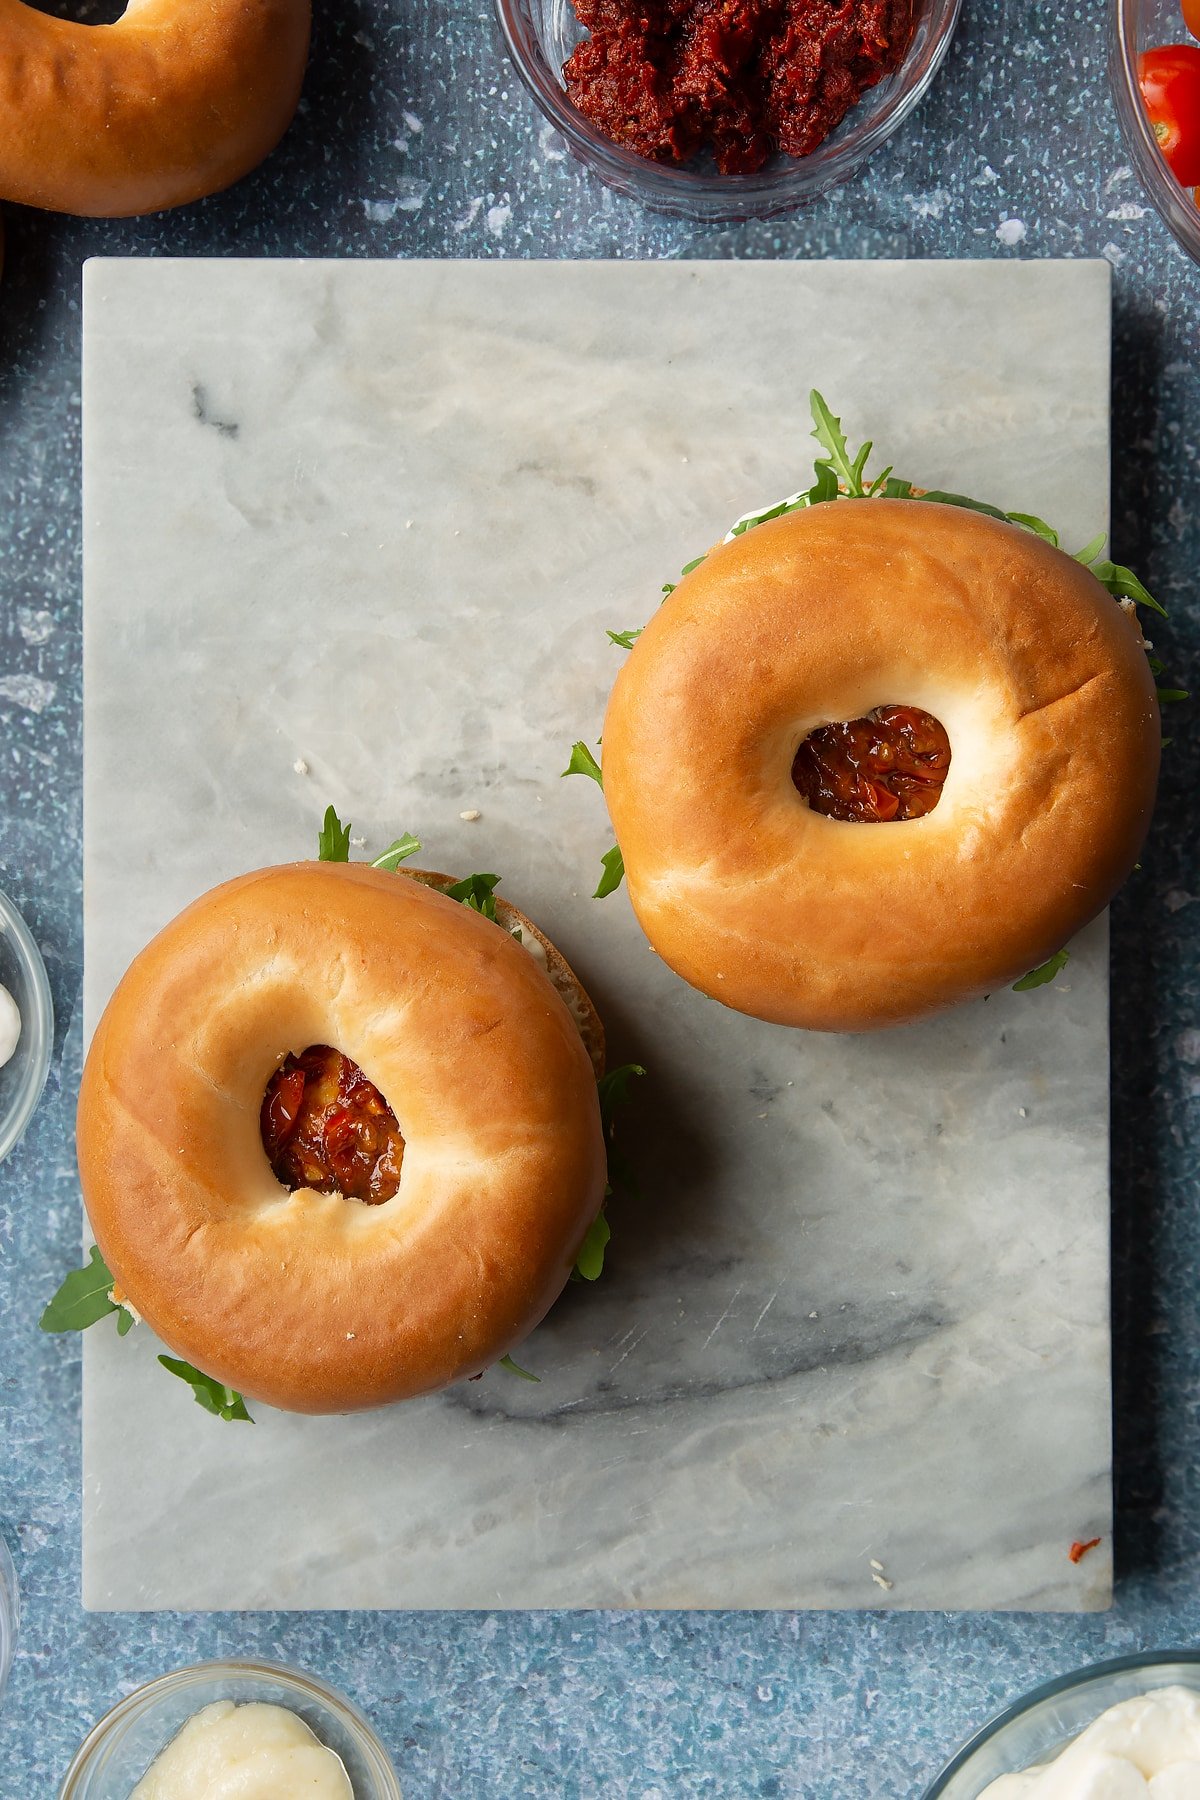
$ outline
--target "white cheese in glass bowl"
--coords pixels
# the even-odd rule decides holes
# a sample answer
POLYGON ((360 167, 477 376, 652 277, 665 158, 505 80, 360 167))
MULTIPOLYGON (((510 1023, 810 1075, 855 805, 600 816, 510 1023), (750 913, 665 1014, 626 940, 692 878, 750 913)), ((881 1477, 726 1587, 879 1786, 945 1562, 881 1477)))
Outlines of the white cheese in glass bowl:
POLYGON ((1200 1800, 1200 1693, 1178 1686, 1170 1686, 1118 1702, 1093 1721, 1060 1754, 1047 1763, 997 1778, 983 1790, 978 1800, 1148 1800, 1200 1800))
POLYGON ((131 1800, 277 1800, 353 1800, 353 1789, 341 1759, 319 1741, 303 1720, 284 1706, 262 1703, 236 1704, 230 1700, 218 1700, 196 1712, 161 1753, 134 1791, 131 1800))
POLYGON ((0 984, 0 1068, 11 1061, 20 1040, 22 1027, 21 1013, 17 1003, 7 988, 0 984))

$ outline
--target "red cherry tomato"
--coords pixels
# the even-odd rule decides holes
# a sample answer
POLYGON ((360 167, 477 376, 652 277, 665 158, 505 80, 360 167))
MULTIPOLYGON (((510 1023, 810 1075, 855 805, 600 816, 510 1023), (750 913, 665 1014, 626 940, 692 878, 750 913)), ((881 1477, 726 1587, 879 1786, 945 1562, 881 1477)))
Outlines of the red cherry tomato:
POLYGON ((1200 0, 1182 0, 1182 10, 1185 23, 1189 31, 1195 36, 1200 38, 1200 0))
POLYGON ((1200 185, 1200 48, 1184 45, 1171 45, 1147 51, 1138 58, 1138 73, 1141 96, 1162 154, 1178 180, 1184 186, 1200 185))

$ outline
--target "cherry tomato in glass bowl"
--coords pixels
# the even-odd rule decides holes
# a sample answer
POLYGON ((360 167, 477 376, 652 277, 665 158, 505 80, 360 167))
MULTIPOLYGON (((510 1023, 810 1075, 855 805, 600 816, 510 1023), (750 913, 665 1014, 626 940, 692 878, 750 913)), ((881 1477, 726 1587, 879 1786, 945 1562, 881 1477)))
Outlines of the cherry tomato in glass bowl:
POLYGON ((1200 184, 1200 48, 1186 45, 1171 45, 1145 51, 1138 59, 1138 87, 1160 150, 1178 181, 1187 188, 1200 184))
POLYGON ((1185 24, 1194 37, 1200 38, 1200 0, 1182 0, 1182 9, 1185 24))

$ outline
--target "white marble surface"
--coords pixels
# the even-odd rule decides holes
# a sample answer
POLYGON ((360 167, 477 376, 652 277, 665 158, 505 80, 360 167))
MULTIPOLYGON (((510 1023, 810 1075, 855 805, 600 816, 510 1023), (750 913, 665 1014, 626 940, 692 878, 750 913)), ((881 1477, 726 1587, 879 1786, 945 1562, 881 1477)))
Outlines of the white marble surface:
POLYGON ((1067 981, 878 1039, 813 1038, 736 1018, 683 987, 647 951, 623 897, 588 899, 608 828, 592 784, 557 781, 571 739, 595 734, 618 657, 603 630, 642 622, 666 580, 750 505, 794 488, 811 464, 804 396, 812 384, 910 476, 1047 514, 1082 543, 1107 515, 1108 273, 1107 264, 303 264, 106 261, 88 266, 85 314, 86 1004, 91 1022, 139 944, 195 893, 235 871, 308 852, 323 805, 333 799, 372 854, 406 827, 424 838, 432 866, 495 869, 577 963, 610 1022, 614 1050, 652 1067, 630 1136, 643 1196, 616 1207, 609 1270, 596 1289, 573 1290, 523 1350, 538 1387, 491 1371, 482 1382, 381 1415, 319 1421, 257 1411, 254 1428, 216 1423, 157 1367, 149 1335, 93 1330, 86 1340, 84 1595, 89 1607, 576 1606, 1103 1607, 1110 1585, 1106 937, 1101 921, 1076 946, 1067 981), (1105 1543, 1075 1568, 1068 1544, 1098 1534, 1105 1543))

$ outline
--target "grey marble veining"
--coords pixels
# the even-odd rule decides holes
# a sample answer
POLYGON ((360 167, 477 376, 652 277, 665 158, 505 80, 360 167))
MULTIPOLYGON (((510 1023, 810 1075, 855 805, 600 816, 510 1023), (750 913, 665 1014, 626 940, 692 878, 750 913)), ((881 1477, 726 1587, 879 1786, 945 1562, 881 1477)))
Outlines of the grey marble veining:
POLYGON ((405 827, 423 837, 431 866, 494 868, 576 962, 613 1027, 614 1048, 651 1066, 629 1133, 643 1197, 616 1208, 609 1270, 597 1288, 572 1292, 521 1352, 540 1386, 503 1375, 382 1415, 314 1422, 258 1411, 254 1430, 217 1425, 156 1367, 152 1342, 92 1331, 85 1352, 85 1601, 94 1607, 565 1606, 1102 1607, 1110 1584, 1106 932, 1101 921, 1076 945, 1068 980, 1029 997, 1007 994, 908 1032, 855 1041, 786 1033, 724 1012, 678 983, 649 953, 623 898, 588 899, 607 824, 591 784, 558 782, 568 743, 595 734, 617 659, 603 632, 647 617, 661 583, 748 505, 793 488, 811 461, 804 397, 811 383, 909 474, 1043 511, 1083 542, 1107 517, 1108 268, 1104 265, 651 266, 100 263, 87 271, 85 359, 85 1005, 91 1019, 145 937, 197 892, 235 871, 308 852, 322 807, 332 798, 372 853, 405 827), (1065 1555, 1072 1538, 1100 1535, 1105 1544, 1076 1569, 1065 1555))

